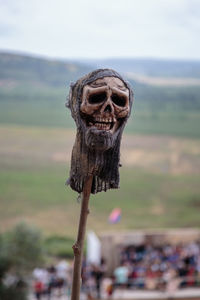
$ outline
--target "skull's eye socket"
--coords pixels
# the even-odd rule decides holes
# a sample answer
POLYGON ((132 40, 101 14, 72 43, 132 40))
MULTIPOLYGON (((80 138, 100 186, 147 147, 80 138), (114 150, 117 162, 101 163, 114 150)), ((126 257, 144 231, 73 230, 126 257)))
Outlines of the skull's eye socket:
POLYGON ((107 96, 105 92, 100 92, 102 93, 97 93, 89 95, 88 102, 91 104, 97 104, 102 102, 105 101, 107 96))
POLYGON ((118 106, 123 107, 126 105, 126 98, 122 96, 116 95, 118 94, 113 94, 111 98, 112 98, 112 100, 114 103, 115 104, 118 106))

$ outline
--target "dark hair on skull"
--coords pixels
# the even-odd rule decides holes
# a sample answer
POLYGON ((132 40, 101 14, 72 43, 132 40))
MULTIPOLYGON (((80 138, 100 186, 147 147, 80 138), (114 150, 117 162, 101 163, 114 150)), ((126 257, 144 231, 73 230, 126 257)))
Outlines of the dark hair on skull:
POLYGON ((76 140, 72 152, 70 176, 67 182, 72 189, 80 193, 83 189, 84 182, 88 175, 93 174, 92 194, 105 190, 119 187, 119 172, 120 146, 122 133, 127 120, 130 114, 133 100, 133 93, 128 83, 115 71, 111 69, 99 69, 90 73, 79 79, 76 83, 71 85, 67 104, 76 123, 77 129, 76 140))

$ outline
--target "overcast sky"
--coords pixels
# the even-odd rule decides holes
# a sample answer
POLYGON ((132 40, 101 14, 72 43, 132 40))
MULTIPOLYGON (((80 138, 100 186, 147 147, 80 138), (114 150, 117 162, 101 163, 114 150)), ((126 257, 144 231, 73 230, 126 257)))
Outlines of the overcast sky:
POLYGON ((140 57, 200 59, 200 0, 98 0, 25 0, 0 0, 0 49, 20 51, 45 56, 60 58, 89 58, 112 57, 140 57))

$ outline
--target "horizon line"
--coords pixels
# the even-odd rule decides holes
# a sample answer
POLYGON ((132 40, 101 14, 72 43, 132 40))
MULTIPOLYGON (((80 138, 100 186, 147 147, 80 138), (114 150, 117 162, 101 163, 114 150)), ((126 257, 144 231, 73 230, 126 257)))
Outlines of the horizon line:
POLYGON ((46 54, 42 54, 31 52, 19 50, 7 49, 1 49, 0 47, 0 54, 8 54, 19 55, 23 56, 32 57, 50 60, 69 61, 81 61, 110 60, 141 60, 162 61, 170 61, 191 62, 200 62, 200 58, 184 58, 172 57, 174 58, 168 57, 164 57, 144 56, 116 56, 88 57, 63 57, 53 56, 46 54))

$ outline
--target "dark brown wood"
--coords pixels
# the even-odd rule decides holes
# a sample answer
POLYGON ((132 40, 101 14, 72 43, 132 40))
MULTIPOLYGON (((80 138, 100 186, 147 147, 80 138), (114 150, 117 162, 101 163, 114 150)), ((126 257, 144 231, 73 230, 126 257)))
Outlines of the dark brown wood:
POLYGON ((93 176, 94 175, 89 175, 86 179, 84 185, 81 200, 81 209, 79 223, 78 233, 77 240, 73 247, 74 255, 74 263, 73 274, 72 289, 71 300, 79 300, 80 298, 81 276, 81 272, 82 262, 84 243, 86 227, 88 212, 89 214, 89 200, 92 186, 93 176))

